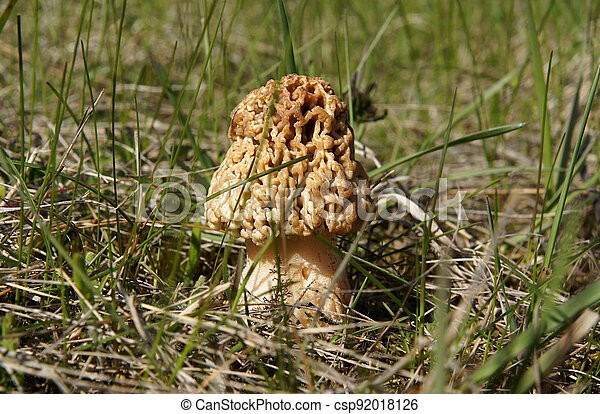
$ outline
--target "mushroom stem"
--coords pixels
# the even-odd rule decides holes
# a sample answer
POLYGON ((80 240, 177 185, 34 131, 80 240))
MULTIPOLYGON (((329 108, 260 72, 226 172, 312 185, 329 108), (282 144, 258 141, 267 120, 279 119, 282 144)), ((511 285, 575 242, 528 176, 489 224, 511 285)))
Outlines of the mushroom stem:
MULTIPOLYGON (((342 259, 315 235, 307 237, 278 237, 260 258, 258 256, 263 247, 256 245, 249 240, 246 241, 247 255, 243 276, 248 278, 245 287, 252 297, 251 303, 278 303, 282 299, 287 304, 294 306, 294 315, 306 326, 313 318, 314 314, 318 312, 326 321, 339 322, 343 320, 350 297, 349 291, 350 285, 344 268, 337 272, 342 259), (253 272, 248 276, 252 263, 256 263, 253 272), (279 272, 277 266, 277 256, 279 260, 279 272)), ((333 237, 326 234, 325 239, 331 242, 333 237)))

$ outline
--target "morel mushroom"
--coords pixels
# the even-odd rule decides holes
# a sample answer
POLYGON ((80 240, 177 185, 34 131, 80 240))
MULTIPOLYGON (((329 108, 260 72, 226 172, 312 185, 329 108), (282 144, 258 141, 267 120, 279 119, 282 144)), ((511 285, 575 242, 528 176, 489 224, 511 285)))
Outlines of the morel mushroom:
POLYGON ((354 158, 354 136, 348 121, 347 107, 335 94, 330 85, 320 78, 295 75, 288 75, 277 81, 271 80, 264 86, 253 91, 232 111, 229 135, 233 143, 212 179, 208 195, 221 191, 253 176, 260 176, 206 202, 206 216, 208 224, 213 229, 234 231, 246 240, 247 261, 242 277, 250 300, 245 303, 269 303, 279 298, 294 308, 294 315, 306 326, 317 313, 322 323, 340 323, 343 319, 350 301, 350 287, 345 269, 338 269, 342 258, 328 247, 335 235, 345 235, 357 229, 371 208, 367 177, 361 165, 354 158), (259 251, 273 237, 274 241, 259 259, 259 251))

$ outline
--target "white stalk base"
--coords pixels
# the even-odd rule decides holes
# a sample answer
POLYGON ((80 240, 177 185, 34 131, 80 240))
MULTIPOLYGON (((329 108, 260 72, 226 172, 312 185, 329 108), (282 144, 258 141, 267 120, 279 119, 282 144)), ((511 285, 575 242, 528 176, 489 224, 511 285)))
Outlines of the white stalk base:
POLYGON ((256 246, 251 241, 246 241, 247 253, 246 265, 243 271, 241 284, 247 278, 245 287, 249 295, 247 303, 251 309, 255 305, 284 303, 294 307, 293 315, 305 326, 309 325, 317 318, 317 324, 340 323, 344 319, 350 298, 350 286, 344 269, 335 276, 342 259, 316 236, 300 237, 278 238, 276 249, 274 242, 261 258, 257 258, 263 246, 256 246), (279 272, 277 268, 276 257, 279 257, 279 272), (249 271, 255 262, 254 268, 248 277, 249 271))

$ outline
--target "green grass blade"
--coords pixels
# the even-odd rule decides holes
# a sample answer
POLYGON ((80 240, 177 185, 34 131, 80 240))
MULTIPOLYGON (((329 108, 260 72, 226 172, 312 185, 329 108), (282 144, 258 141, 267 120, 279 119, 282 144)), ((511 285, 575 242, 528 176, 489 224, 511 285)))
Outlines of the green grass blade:
POLYGON ((492 128, 472 134, 467 135, 449 142, 426 149, 420 151, 416 153, 387 163, 378 168, 372 170, 368 173, 370 178, 372 178, 384 173, 400 165, 417 159, 427 154, 442 150, 446 147, 449 148, 475 141, 487 139, 502 135, 519 129, 525 126, 525 123, 516 123, 492 128))
MULTIPOLYGON (((527 31, 530 50, 530 55, 533 68, 534 85, 535 93, 538 103, 539 112, 541 119, 542 143, 543 162, 546 167, 550 166, 553 158, 552 149, 552 139, 550 131, 549 121, 547 115, 547 83, 545 80, 537 31, 535 23, 531 1, 529 0, 526 3, 527 31)), ((549 77, 550 67, 548 67, 548 75, 549 77)), ((549 8, 554 4, 551 1, 549 8)))
MULTIPOLYGON (((18 56, 19 70, 19 116, 20 126, 19 131, 20 147, 20 161, 24 164, 26 160, 25 127, 25 109, 24 86, 23 50, 21 16, 18 14, 17 19, 18 56)), ((23 226, 24 222, 24 214, 23 204, 21 204, 19 230, 19 268, 20 268, 23 256, 24 236, 23 226)), ((21 179, 25 179, 25 172, 24 165, 21 165, 19 171, 21 179)), ((23 183, 22 191, 27 192, 27 186, 23 183)))
POLYGON ((569 153, 579 113, 579 104, 580 94, 583 78, 580 76, 572 103, 566 130, 565 135, 564 143, 561 150, 556 183, 562 183, 564 180, 568 166, 569 157, 569 153))
POLYGON ((280 21, 280 27, 282 35, 283 44, 284 50, 285 55, 284 56, 285 70, 286 74, 297 73, 297 69, 295 61, 293 44, 292 37, 290 30, 289 23, 285 7, 284 0, 278 0, 279 13, 280 21))
MULTIPOLYGON (((116 48, 112 71, 112 81, 111 85, 112 89, 111 100, 111 115, 110 124, 111 132, 110 136, 112 155, 113 192, 115 205, 119 205, 119 193, 117 183, 117 173, 115 144, 116 134, 116 112, 117 94, 116 90, 117 84, 117 77, 119 70, 120 56, 122 41, 123 29, 125 18, 125 14, 127 6, 127 0, 124 0, 122 5, 117 34, 116 48)), ((116 216, 117 244, 121 252, 123 249, 123 245, 121 237, 119 213, 117 211, 116 216)))
POLYGON ((581 125, 579 135, 574 147, 568 172, 562 185, 562 188, 552 227, 544 260, 544 266, 549 268, 551 264, 558 236, 560 226, 566 205, 567 198, 572 180, 575 174, 575 170, 582 143, 584 138, 588 120, 598 85, 600 74, 600 65, 596 73, 589 95, 581 125))
MULTIPOLYGON (((544 169, 549 167, 544 157, 547 149, 545 144, 546 136, 546 129, 542 127, 542 144, 541 148, 542 154, 539 160, 538 165, 535 204, 533 212, 533 217, 531 223, 531 233, 534 233, 536 222, 536 217, 538 217, 538 213, 540 200, 540 191, 542 187, 542 173, 544 169)), ((547 74, 544 91, 544 98, 542 120, 542 126, 546 124, 547 106, 548 92, 552 58, 552 53, 548 65, 547 74)), ((552 183, 550 182, 551 174, 555 164, 553 162, 549 172, 546 171, 545 189, 544 200, 548 194, 552 192, 552 183)), ((543 208, 540 218, 540 225, 543 221, 543 208)), ((535 255, 537 260, 537 252, 536 250, 535 255)))
POLYGON ((564 303, 546 310, 544 317, 547 322, 547 328, 549 332, 557 331, 574 320, 584 309, 598 307, 600 304, 600 281, 591 284, 581 292, 564 303))
POLYGON ((350 44, 349 36, 350 38, 350 33, 348 25, 348 16, 349 15, 345 14, 344 37, 344 44, 345 66, 346 84, 348 97, 347 101, 349 114, 349 122, 351 126, 354 125, 354 111, 353 104, 354 98, 353 96, 352 79, 350 67, 350 44))
POLYGON ((362 56, 360 61, 355 71, 357 73, 361 73, 368 59, 379 43, 384 34, 389 27, 392 20, 395 16, 398 11, 399 6, 397 4, 388 16, 383 24, 380 28, 371 42, 366 52, 362 56))
MULTIPOLYGON (((437 303, 435 310, 436 329, 435 327, 436 343, 433 349, 434 361, 432 369, 431 393, 441 393, 445 391, 448 383, 448 377, 447 366, 449 355, 448 350, 447 335, 449 322, 448 319, 448 301, 450 294, 450 273, 444 263, 442 262, 439 273, 441 276, 437 282, 437 288, 434 295, 437 303)), ((446 132, 444 138, 444 144, 440 158, 436 179, 434 196, 431 205, 436 207, 439 195, 440 181, 442 177, 447 153, 456 102, 456 95, 457 91, 455 89, 446 132)), ((421 264, 427 263, 427 256, 430 245, 430 238, 432 234, 433 218, 428 218, 424 227, 425 228, 423 240, 427 243, 421 253, 421 264)), ((420 290, 421 295, 420 300, 422 305, 419 310, 419 319, 423 320, 425 315, 424 310, 426 283, 426 278, 422 276, 420 290)), ((422 268, 420 272, 421 276, 425 273, 426 269, 422 268)))
POLYGON ((12 12, 18 1, 19 0, 9 0, 8 4, 5 6, 4 10, 0 16, 0 33, 1 33, 12 12))

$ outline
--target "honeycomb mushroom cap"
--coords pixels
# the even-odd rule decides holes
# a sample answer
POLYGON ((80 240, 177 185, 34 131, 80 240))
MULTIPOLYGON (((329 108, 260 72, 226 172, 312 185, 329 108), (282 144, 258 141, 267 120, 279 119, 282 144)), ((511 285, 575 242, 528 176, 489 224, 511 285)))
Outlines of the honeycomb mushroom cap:
POLYGON ((348 121, 347 106, 337 97, 329 84, 320 78, 288 74, 279 81, 271 80, 265 85, 253 91, 232 111, 229 135, 233 142, 220 166, 212 178, 208 194, 213 194, 256 174, 276 168, 282 164, 306 156, 307 158, 287 167, 279 169, 220 195, 206 203, 206 218, 211 229, 232 230, 257 245, 263 244, 272 234, 272 229, 287 236, 309 236, 312 232, 344 235, 354 230, 361 221, 358 211, 369 211, 371 207, 367 177, 360 163, 354 160, 354 136, 348 121))

